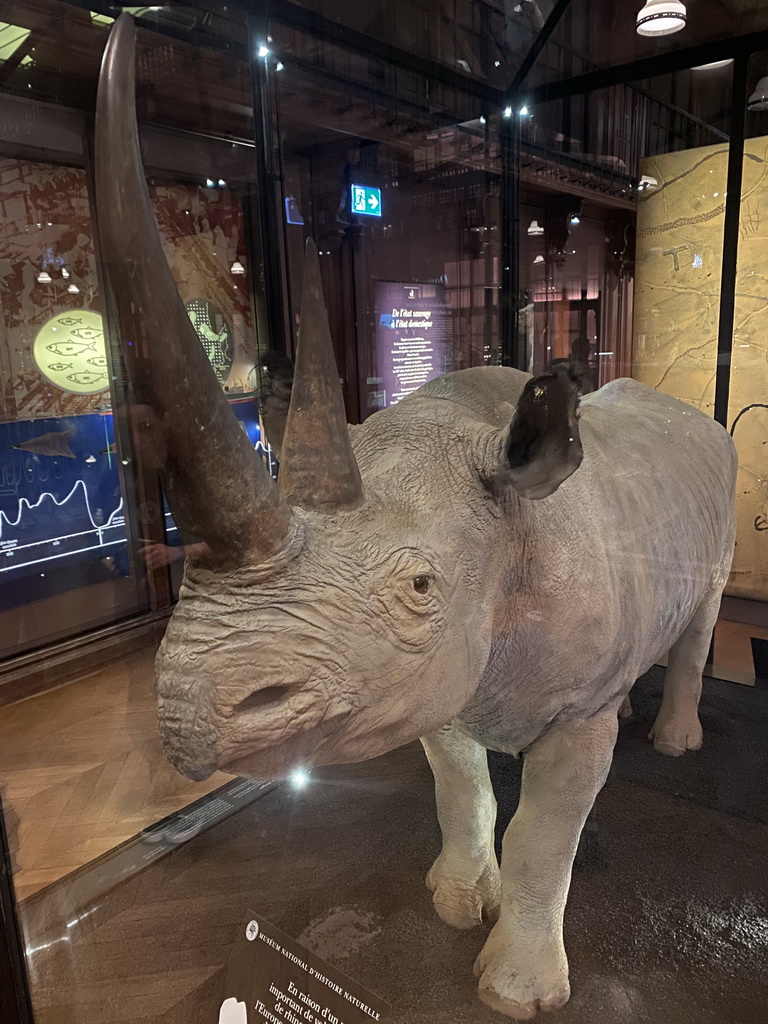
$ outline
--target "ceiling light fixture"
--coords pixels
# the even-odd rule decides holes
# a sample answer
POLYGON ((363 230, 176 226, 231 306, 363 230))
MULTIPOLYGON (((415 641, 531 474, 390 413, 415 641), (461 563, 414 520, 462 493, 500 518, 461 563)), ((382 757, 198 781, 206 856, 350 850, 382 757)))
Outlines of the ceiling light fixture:
POLYGON ((687 17, 685 4, 678 0, 648 0, 637 16, 637 34, 652 37, 676 33, 685 27, 687 17))
POLYGON ((531 222, 527 230, 528 235, 533 236, 539 236, 544 234, 544 228, 540 225, 536 219, 531 221, 531 222))
POLYGON ((760 79, 755 90, 750 96, 748 102, 748 107, 750 111, 761 111, 768 110, 768 76, 760 79))
POLYGON ((52 279, 50 275, 47 271, 43 270, 37 277, 37 281, 42 284, 46 284, 51 283, 52 279))
POLYGON ((702 65, 693 67, 692 70, 697 71, 715 70, 729 65, 733 63, 733 58, 724 59, 702 65))

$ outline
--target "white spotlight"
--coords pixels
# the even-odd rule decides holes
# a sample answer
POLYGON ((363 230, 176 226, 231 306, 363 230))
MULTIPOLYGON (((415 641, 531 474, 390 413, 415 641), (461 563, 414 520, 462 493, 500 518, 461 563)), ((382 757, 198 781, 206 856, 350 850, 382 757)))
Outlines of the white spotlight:
POLYGON ((297 769, 291 774, 290 779, 291 785, 296 789, 302 789, 309 783, 309 773, 302 769, 297 769))

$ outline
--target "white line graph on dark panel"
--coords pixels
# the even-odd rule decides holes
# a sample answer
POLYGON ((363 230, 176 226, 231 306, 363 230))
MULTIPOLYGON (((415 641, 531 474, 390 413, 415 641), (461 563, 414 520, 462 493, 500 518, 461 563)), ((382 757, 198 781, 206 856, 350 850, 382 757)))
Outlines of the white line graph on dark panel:
POLYGON ((59 500, 51 492, 44 492, 33 503, 26 497, 18 499, 18 510, 15 517, 0 509, 0 555, 4 555, 5 565, 0 566, 0 572, 5 572, 78 553, 113 545, 122 541, 105 540, 105 532, 110 531, 114 536, 114 530, 124 527, 122 516, 123 500, 121 496, 118 506, 103 523, 98 523, 94 517, 86 485, 83 480, 77 480, 65 498, 59 500), (62 508, 80 492, 87 516, 92 528, 33 541, 23 544, 3 539, 9 528, 13 529, 19 527, 26 512, 31 512, 39 508, 46 499, 50 499, 57 508, 62 508), (21 562, 15 557, 23 552, 32 555, 32 549, 52 546, 56 547, 67 541, 73 541, 79 538, 93 537, 94 533, 97 543, 71 547, 65 551, 21 562))

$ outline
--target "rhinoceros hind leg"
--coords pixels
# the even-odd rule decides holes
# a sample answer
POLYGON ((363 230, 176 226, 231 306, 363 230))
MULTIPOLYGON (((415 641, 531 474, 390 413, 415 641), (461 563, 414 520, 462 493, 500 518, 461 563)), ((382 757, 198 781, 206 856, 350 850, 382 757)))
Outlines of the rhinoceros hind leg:
POLYGON ((500 872, 494 849, 494 833, 496 806, 489 775, 486 750, 455 725, 451 724, 421 739, 435 778, 437 812, 442 834, 443 848, 426 877, 427 887, 432 891, 435 910, 444 922, 456 928, 468 929, 497 916, 500 900, 500 872))
POLYGON ((679 756, 687 750, 695 750, 701 748, 703 735, 698 715, 698 707, 702 684, 702 676, 706 663, 713 631, 718 618, 722 594, 729 576, 735 540, 735 517, 729 525, 724 541, 722 558, 714 572, 708 590, 687 627, 670 651, 664 683, 664 693, 660 710, 649 736, 658 752, 672 756, 679 756))
POLYGON ((698 714, 698 708, 702 687, 702 676, 706 663, 713 631, 718 617, 722 592, 727 576, 727 568, 717 572, 712 584, 687 627, 670 651, 664 683, 664 692, 661 706, 649 736, 657 752, 671 756, 680 756, 687 750, 697 750, 702 746, 703 734, 698 714))

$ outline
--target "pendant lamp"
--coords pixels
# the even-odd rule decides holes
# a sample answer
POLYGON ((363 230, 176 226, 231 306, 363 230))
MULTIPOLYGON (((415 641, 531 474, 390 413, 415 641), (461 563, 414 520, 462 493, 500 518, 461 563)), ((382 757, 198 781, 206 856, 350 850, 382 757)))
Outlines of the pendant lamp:
POLYGON ((768 110, 768 75, 759 81, 754 92, 750 96, 748 102, 748 108, 752 111, 759 111, 768 110))
POLYGON ((686 6, 679 0, 648 0, 637 16, 637 30, 638 34, 651 37, 672 34, 683 29, 686 23, 686 6))

